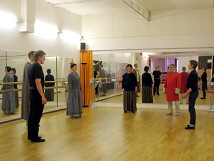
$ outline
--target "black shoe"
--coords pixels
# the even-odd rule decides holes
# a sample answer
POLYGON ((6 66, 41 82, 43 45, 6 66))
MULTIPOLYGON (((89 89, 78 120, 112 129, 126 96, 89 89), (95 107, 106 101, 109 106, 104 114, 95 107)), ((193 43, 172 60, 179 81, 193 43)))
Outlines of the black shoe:
POLYGON ((135 111, 132 111, 132 113, 135 113, 135 111))
MULTIPOLYGON (((29 138, 28 136, 28 140, 31 140, 30 136, 29 138)), ((40 135, 38 138, 39 139, 41 139, 40 135)))
POLYGON ((31 142, 45 142, 45 139, 38 138, 36 139, 32 139, 31 142))
POLYGON ((201 97, 201 99, 206 99, 206 97, 201 97))
POLYGON ((159 95, 161 94, 156 94, 159 95))
POLYGON ((184 128, 188 130, 192 129, 195 129, 195 127, 191 127, 190 125, 186 125, 188 126, 184 128))
POLYGON ((127 113, 127 111, 124 111, 124 113, 127 113))

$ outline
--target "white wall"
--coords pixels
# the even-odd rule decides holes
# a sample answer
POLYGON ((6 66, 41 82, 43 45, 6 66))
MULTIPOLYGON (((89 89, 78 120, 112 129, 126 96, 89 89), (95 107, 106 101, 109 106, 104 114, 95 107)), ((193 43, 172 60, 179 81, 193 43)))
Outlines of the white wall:
POLYGON ((82 18, 82 35, 84 36, 85 40, 89 47, 89 49, 93 50, 97 52, 101 50, 104 51, 113 51, 142 50, 151 51, 165 49, 174 49, 174 51, 178 51, 178 49, 190 49, 197 50, 201 48, 206 51, 209 50, 213 51, 214 41, 214 9, 212 8, 210 9, 200 9, 188 11, 184 10, 179 10, 171 11, 152 17, 152 21, 149 22, 144 19, 138 15, 129 16, 125 15, 106 15, 84 16, 82 18))
MULTIPOLYGON (((48 56, 59 56, 64 57, 73 58, 75 63, 79 64, 80 60, 80 56, 79 51, 80 41, 71 42, 63 40, 57 32, 53 38, 41 36, 37 34, 33 33, 19 33, 19 23, 16 23, 14 27, 10 29, 8 28, 0 28, 0 38, 1 36, 0 45, 0 50, 10 51, 23 52, 27 54, 30 50, 36 50, 41 49, 45 51, 48 56)), ((36 0, 35 3, 36 3, 35 7, 36 13, 35 14, 36 21, 38 20, 54 25, 61 30, 65 29, 76 33, 81 35, 81 17, 61 8, 55 7, 43 0, 36 0)), ((20 0, 0 0, 0 11, 4 11, 6 12, 13 13, 20 21, 20 14, 21 10, 20 6, 20 0)))

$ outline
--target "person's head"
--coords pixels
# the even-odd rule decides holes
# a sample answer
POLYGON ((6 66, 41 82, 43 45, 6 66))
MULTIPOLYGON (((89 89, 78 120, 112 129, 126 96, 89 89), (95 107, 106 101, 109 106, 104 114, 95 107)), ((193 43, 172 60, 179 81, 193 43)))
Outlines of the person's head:
POLYGON ((188 68, 191 70, 195 70, 197 68, 198 64, 199 63, 195 60, 190 60, 189 63, 188 68))
POLYGON ((12 75, 15 75, 16 73, 16 69, 15 68, 11 68, 11 71, 10 71, 12 75))
POLYGON ((182 67, 182 71, 185 72, 186 71, 186 67, 182 67))
POLYGON ((132 71, 132 65, 131 64, 127 64, 126 69, 128 73, 131 73, 132 71))
POLYGON ((203 66, 202 68, 202 72, 203 70, 205 72, 207 69, 207 67, 203 66))
POLYGON ((11 67, 10 66, 6 66, 5 69, 5 73, 7 73, 11 71, 11 67))
POLYGON ((35 62, 39 63, 40 64, 44 64, 44 62, 46 59, 45 60, 45 55, 46 55, 44 51, 40 50, 36 51, 34 53, 34 58, 35 62))
POLYGON ((147 74, 149 70, 149 66, 145 66, 144 69, 144 70, 147 74))
POLYGON ((36 51, 31 51, 28 53, 28 57, 31 62, 34 62, 34 52, 36 51))
POLYGON ((51 74, 51 69, 47 69, 47 74, 51 74))
POLYGON ((77 71, 77 65, 74 63, 72 63, 71 66, 70 66, 72 71, 75 72, 77 71))
POLYGON ((134 67, 137 68, 138 68, 138 64, 134 64, 134 67))
POLYGON ((156 66, 156 70, 158 71, 160 69, 159 66, 156 66))
POLYGON ((173 64, 170 64, 169 68, 170 72, 174 72, 176 68, 177 67, 173 64))

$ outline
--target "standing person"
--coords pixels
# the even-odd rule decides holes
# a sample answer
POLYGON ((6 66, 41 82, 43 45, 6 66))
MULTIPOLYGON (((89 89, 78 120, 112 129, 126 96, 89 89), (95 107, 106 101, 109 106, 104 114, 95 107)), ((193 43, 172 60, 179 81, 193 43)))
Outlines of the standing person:
POLYGON ((142 103, 153 103, 152 87, 152 83, 153 83, 151 74, 149 72, 148 74, 149 68, 150 67, 146 66, 144 68, 145 73, 142 76, 142 103))
POLYGON ((153 74, 154 78, 153 77, 154 83, 153 94, 155 95, 157 91, 157 95, 161 95, 159 93, 159 89, 161 78, 161 72, 159 70, 159 66, 156 66, 156 70, 152 72, 154 73, 153 74))
MULTIPOLYGON (((45 96, 48 102, 49 101, 54 101, 54 89, 46 89, 45 92, 45 96)), ((45 81, 54 81, 54 76, 52 75, 51 74, 51 69, 47 69, 47 75, 45 77, 45 81)), ((45 83, 45 87, 54 87, 55 85, 55 83, 54 82, 52 83, 45 83)))
POLYGON ((127 71, 128 72, 123 75, 122 85, 123 93, 123 105, 124 111, 125 113, 130 112, 135 113, 136 110, 137 112, 136 101, 137 85, 137 81, 136 77, 134 73, 132 73, 132 65, 130 64, 129 63, 126 67, 127 71))
MULTIPOLYGON (((135 74, 137 80, 137 84, 138 92, 140 92, 140 76, 138 68, 138 64, 134 64, 135 69, 133 69, 133 73, 135 74)), ((139 97, 138 94, 137 97, 139 97)))
MULTIPOLYGON (((187 89, 187 80, 189 76, 189 73, 186 72, 186 67, 182 67, 182 72, 180 73, 181 79, 181 83, 180 96, 179 94, 180 98, 180 104, 183 104, 182 94, 185 93, 186 93, 187 89)), ((188 103, 188 97, 186 100, 186 103, 188 103)))
MULTIPOLYGON (((102 85, 101 90, 103 94, 102 95, 102 96, 106 96, 107 90, 107 85, 105 84, 106 80, 107 79, 102 79, 102 85)), ((98 66, 100 67, 99 76, 101 78, 106 78, 106 72, 103 68, 103 65, 101 64, 98 66)))
POLYGON ((82 90, 80 82, 80 78, 77 72, 77 65, 73 63, 72 65, 71 63, 71 71, 68 76, 68 85, 69 87, 68 92, 67 107, 66 114, 72 118, 78 118, 82 116, 82 103, 81 94, 82 90))
POLYGON ((164 93, 166 93, 166 99, 168 102, 168 107, 169 113, 168 111, 167 115, 173 115, 172 102, 173 101, 175 101, 176 113, 175 115, 178 116, 180 115, 180 111, 179 96, 181 85, 181 78, 179 73, 174 71, 176 68, 174 64, 171 64, 169 67, 170 72, 166 74, 164 89, 164 93))
POLYGON ((201 77, 202 83, 202 84, 203 97, 200 98, 202 99, 206 99, 206 95, 207 85, 207 73, 206 72, 207 68, 206 67, 202 67, 202 69, 203 73, 201 77))
POLYGON ((189 106, 190 120, 190 124, 185 127, 185 129, 189 130, 190 129, 195 129, 196 120, 195 103, 195 102, 197 98, 199 93, 198 92, 198 75, 196 71, 197 63, 198 65, 197 61, 193 60, 190 60, 189 63, 188 67, 191 71, 189 76, 187 80, 187 88, 188 88, 187 92, 183 94, 182 98, 184 99, 185 98, 189 95, 189 106))
MULTIPOLYGON (((15 93, 13 92, 4 92, 2 98, 2 109, 4 114, 14 114, 16 109, 15 100, 15 93)), ((14 82, 14 79, 11 73, 10 74, 11 68, 10 66, 6 66, 5 69, 5 73, 6 73, 3 79, 3 82, 6 83, 10 82, 14 82)), ((12 84, 8 84, 10 85, 3 85, 2 89, 0 90, 14 89, 14 85, 12 84)))
POLYGON ((34 52, 34 57, 35 63, 30 66, 29 71, 29 75, 28 73, 29 78, 30 88, 30 103, 31 101, 30 108, 30 113, 28 123, 28 139, 32 141, 30 142, 44 142, 45 140, 38 136, 39 130, 39 126, 40 120, 42 116, 44 105, 45 103, 46 105, 47 101, 44 95, 44 75, 43 70, 41 64, 44 64, 46 54, 41 50, 39 50, 34 52))
POLYGON ((33 55, 35 51, 30 51, 28 54, 29 62, 26 63, 24 67, 23 76, 22 94, 21 111, 21 118, 26 120, 26 125, 28 122, 30 111, 30 87, 28 75, 28 72, 31 65, 32 64, 34 63, 34 57, 33 55))
MULTIPOLYGON (((15 68, 11 68, 11 71, 10 71, 13 76, 14 80, 14 82, 18 82, 18 77, 16 75, 16 69, 15 68)), ((15 94, 15 103, 17 109, 19 106, 19 102, 18 91, 14 92, 15 94)), ((18 89, 17 84, 14 84, 14 89, 18 89)))

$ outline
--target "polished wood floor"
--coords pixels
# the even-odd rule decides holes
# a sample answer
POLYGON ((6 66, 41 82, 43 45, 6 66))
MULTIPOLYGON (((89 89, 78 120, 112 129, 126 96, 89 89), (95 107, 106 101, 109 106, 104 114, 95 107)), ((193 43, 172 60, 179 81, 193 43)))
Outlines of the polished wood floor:
POLYGON ((135 114, 131 113, 123 113, 122 109, 118 108, 84 108, 83 118, 73 119, 65 116, 65 111, 62 111, 44 115, 40 124, 40 135, 47 140, 43 143, 32 143, 27 140, 27 131, 25 121, 21 120, 0 125, 0 160, 3 161, 214 161, 214 113, 202 111, 197 111, 197 126, 196 130, 185 130, 184 127, 189 121, 189 115, 187 110, 182 110, 181 116, 166 116, 167 111, 159 109, 139 109, 135 114))

